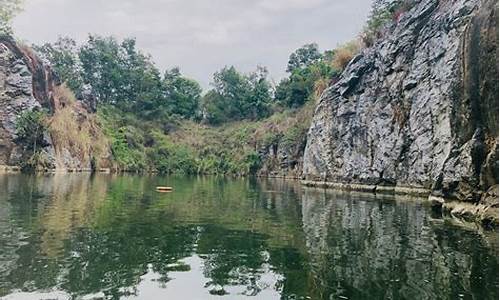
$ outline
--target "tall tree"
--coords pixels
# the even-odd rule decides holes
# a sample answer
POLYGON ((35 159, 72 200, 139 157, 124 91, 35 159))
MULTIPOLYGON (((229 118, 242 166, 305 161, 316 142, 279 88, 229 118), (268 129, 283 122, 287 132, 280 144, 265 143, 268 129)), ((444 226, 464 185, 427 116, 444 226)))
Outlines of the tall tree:
POLYGON ((178 67, 166 71, 163 80, 165 87, 167 99, 169 103, 169 108, 172 113, 179 115, 185 118, 196 118, 198 114, 202 90, 199 84, 195 81, 191 79, 183 77, 178 67))
POLYGON ((22 6, 22 0, 0 0, 0 34, 12 34, 11 21, 16 14, 21 10, 22 6))
POLYGON ((214 88, 204 99, 203 104, 205 119, 217 123, 234 120, 249 119, 254 120, 268 116, 270 109, 269 107, 272 99, 271 94, 271 86, 267 78, 268 70, 262 67, 258 67, 256 71, 249 74, 241 74, 232 66, 226 67, 214 74, 214 79, 212 85, 214 88))
POLYGON ((310 43, 312 44, 307 44, 298 49, 290 55, 288 63, 287 72, 291 73, 295 70, 304 68, 320 60, 322 56, 316 43, 310 43))
POLYGON ((159 70, 155 67, 150 57, 141 53, 136 48, 136 43, 134 39, 126 39, 120 43, 115 39, 111 37, 89 36, 89 41, 79 50, 79 56, 82 66, 82 76, 85 83, 90 85, 95 93, 99 102, 114 105, 124 110, 141 114, 145 117, 153 117, 160 111, 164 111, 166 106, 164 87, 159 70))
POLYGON ((82 67, 78 55, 79 48, 74 40, 68 37, 60 37, 54 44, 46 43, 41 46, 34 45, 33 47, 44 59, 48 60, 62 81, 66 83, 73 91, 77 92, 81 89, 83 84, 82 71, 82 67))

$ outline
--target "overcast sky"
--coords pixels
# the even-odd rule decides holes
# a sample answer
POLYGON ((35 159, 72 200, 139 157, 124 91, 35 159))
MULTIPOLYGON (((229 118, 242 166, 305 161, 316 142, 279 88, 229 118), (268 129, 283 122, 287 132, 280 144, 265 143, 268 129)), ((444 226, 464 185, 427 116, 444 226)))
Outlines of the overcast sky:
POLYGON ((201 82, 204 87, 208 86, 213 73, 226 65, 233 65, 242 71, 249 72, 259 65, 267 66, 272 78, 277 80, 285 76, 286 64, 290 53, 301 45, 312 42, 317 42, 322 50, 332 48, 355 37, 362 27, 370 8, 371 0, 25 0, 24 11, 14 19, 14 28, 16 36, 30 43, 54 42, 58 36, 70 36, 80 42, 84 40, 89 33, 97 33, 103 35, 113 35, 119 38, 135 37, 141 50, 152 55, 161 71, 178 65, 184 74, 201 82))

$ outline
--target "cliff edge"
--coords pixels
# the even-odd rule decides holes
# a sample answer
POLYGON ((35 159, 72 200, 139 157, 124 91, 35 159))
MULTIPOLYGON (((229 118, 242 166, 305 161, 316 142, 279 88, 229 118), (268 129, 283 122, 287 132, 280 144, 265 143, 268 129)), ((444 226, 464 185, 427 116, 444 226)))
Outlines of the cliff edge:
POLYGON ((498 0, 461 0, 455 1, 423 0, 405 13, 393 24, 385 38, 380 39, 371 47, 364 50, 350 62, 339 81, 325 91, 315 111, 304 154, 303 175, 307 180, 369 185, 368 186, 414 188, 428 190, 434 198, 479 203, 498 208, 498 0))
POLYGON ((25 112, 36 111, 44 111, 47 115, 47 127, 43 133, 43 140, 38 146, 36 168, 46 170, 90 170, 97 167, 104 167, 108 164, 110 153, 109 147, 102 133, 95 116, 90 98, 77 100, 71 91, 62 84, 49 65, 45 64, 30 48, 21 44, 11 37, 6 35, 0 35, 0 166, 8 167, 13 166, 17 167, 26 165, 27 161, 31 160, 35 151, 26 147, 19 139, 18 132, 16 126, 18 118, 25 112))

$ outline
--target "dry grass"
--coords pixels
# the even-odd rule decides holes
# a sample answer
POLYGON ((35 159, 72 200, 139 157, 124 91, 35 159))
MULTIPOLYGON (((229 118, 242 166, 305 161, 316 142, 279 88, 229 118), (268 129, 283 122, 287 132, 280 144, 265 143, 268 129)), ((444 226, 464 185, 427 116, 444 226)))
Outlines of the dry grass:
POLYGON ((314 83, 314 99, 316 100, 316 104, 318 102, 321 96, 326 89, 330 86, 331 82, 332 81, 328 78, 321 78, 314 83))
MULTIPOLYGON (((107 140, 102 132, 95 116, 87 113, 84 109, 80 107, 73 93, 63 85, 55 88, 54 95, 60 105, 50 120, 49 129, 59 160, 65 149, 73 156, 88 166, 94 157, 98 166, 104 165, 103 159, 109 151, 109 145, 107 140)), ((65 165, 60 160, 59 165, 65 165)), ((71 166, 74 167, 85 167, 83 166, 71 166)))
POLYGON ((335 51, 335 53, 332 62, 332 66, 336 69, 340 70, 344 70, 347 65, 357 53, 361 50, 361 46, 359 41, 355 40, 347 43, 338 47, 335 51))
POLYGON ((67 84, 63 84, 59 86, 55 86, 53 92, 53 96, 55 100, 57 109, 58 108, 63 108, 67 106, 73 106, 76 102, 77 100, 74 94, 66 85, 67 84))

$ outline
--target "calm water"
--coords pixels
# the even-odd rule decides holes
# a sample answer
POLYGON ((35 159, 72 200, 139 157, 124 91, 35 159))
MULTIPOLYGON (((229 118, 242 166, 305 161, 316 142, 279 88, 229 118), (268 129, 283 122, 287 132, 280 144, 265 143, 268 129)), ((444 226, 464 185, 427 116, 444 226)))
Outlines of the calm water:
POLYGON ((455 225, 432 214, 429 207, 417 201, 377 198, 373 196, 349 195, 304 188, 294 182, 212 178, 172 178, 74 174, 42 176, 0 175, 0 299, 318 299, 498 299, 498 233, 485 233, 455 225), (156 193, 154 187, 158 185, 170 185, 176 187, 173 193, 156 193))

